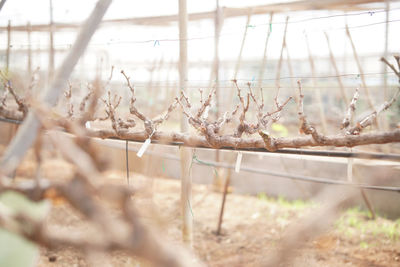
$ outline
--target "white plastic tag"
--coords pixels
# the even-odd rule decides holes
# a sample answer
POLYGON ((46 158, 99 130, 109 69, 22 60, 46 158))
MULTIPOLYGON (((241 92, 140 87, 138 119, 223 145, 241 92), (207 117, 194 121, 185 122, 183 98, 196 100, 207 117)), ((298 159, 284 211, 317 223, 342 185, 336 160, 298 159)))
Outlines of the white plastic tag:
POLYGON ((151 139, 146 139, 145 141, 137 153, 137 155, 140 159, 141 158, 146 150, 150 144, 151 143, 151 139))
POLYGON ((238 173, 240 172, 241 163, 242 159, 242 152, 238 152, 237 159, 236 158, 235 172, 238 173))
POLYGON ((92 128, 91 127, 90 122, 88 121, 85 123, 85 127, 88 129, 92 128))
MULTIPOLYGON (((347 180, 350 182, 354 181, 353 180, 353 160, 355 160, 351 157, 348 158, 347 171, 347 180)), ((352 148, 349 149, 350 153, 352 152, 352 148)))

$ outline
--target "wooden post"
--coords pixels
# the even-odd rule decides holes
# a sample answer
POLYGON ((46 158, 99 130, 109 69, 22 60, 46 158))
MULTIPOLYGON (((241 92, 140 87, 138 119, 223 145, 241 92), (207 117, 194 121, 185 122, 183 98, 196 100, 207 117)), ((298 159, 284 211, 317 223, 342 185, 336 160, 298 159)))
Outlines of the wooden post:
POLYGON ((349 104, 349 101, 347 97, 342 79, 340 75, 339 69, 338 69, 335 58, 332 51, 328 34, 325 31, 325 35, 327 42, 330 55, 330 60, 333 67, 335 71, 335 76, 336 74, 337 79, 341 92, 342 97, 344 101, 344 105, 346 109, 349 104))
POLYGON ((226 198, 228 191, 230 183, 231 175, 231 169, 228 169, 228 173, 227 173, 225 181, 223 190, 223 194, 221 206, 219 216, 217 228, 216 233, 218 235, 222 234, 221 233, 223 219, 224 211, 226 200, 226 198))
MULTIPOLYGON (((388 0, 386 0, 386 14, 385 33, 385 44, 384 53, 383 57, 386 58, 388 57, 388 44, 389 32, 390 6, 390 1, 388 0)), ((384 74, 383 78, 384 90, 384 101, 386 100, 388 96, 387 87, 387 76, 388 75, 384 74)), ((382 73, 386 73, 387 71, 387 64, 383 63, 382 73)))
MULTIPOLYGON (((170 76, 172 65, 173 65, 172 61, 173 60, 169 61, 167 65, 167 69, 165 85, 164 87, 165 87, 166 94, 164 100, 164 105, 163 110, 167 110, 171 99, 171 97, 175 96, 179 94, 179 92, 176 92, 176 88, 175 86, 171 86, 170 80, 170 76)), ((173 97, 172 99, 174 99, 173 97)))
MULTIPOLYGON (((179 78, 180 78, 179 82, 180 90, 186 91, 187 85, 187 28, 188 17, 187 12, 187 5, 186 0, 179 0, 179 40, 180 38, 179 45, 179 78)), ((188 123, 182 113, 181 128, 182 132, 188 131, 188 123)))
POLYGON ((262 83, 267 60, 267 51, 269 40, 271 33, 271 28, 273 17, 273 13, 271 13, 270 16, 268 31, 267 36, 265 41, 263 57, 261 66, 259 72, 258 82, 257 87, 260 89, 262 87, 262 83))
MULTIPOLYGON (((277 73, 275 83, 277 88, 280 88, 281 71, 283 59, 283 53, 285 49, 286 53, 288 68, 290 77, 291 85, 295 93, 297 89, 295 82, 293 76, 294 78, 293 70, 289 53, 286 40, 289 17, 286 17, 286 19, 283 37, 282 41, 282 45, 281 49, 280 56, 277 67, 277 73)), ((298 96, 296 92, 295 94, 295 100, 297 104, 298 102, 298 96)))
MULTIPOLYGON (((215 28, 214 49, 214 66, 215 86, 216 114, 216 118, 219 118, 220 114, 221 106, 221 100, 219 86, 219 70, 220 66, 219 55, 219 49, 220 35, 222 19, 222 14, 219 3, 219 0, 216 0, 215 22, 215 28)), ((217 149, 215 152, 215 161, 218 162, 220 161, 220 151, 217 149)), ((214 177, 215 180, 219 177, 214 177)), ((225 106, 225 102, 224 101, 223 106, 225 106)))
MULTIPOLYGON (((216 105, 216 116, 218 119, 220 112, 220 101, 219 82, 219 69, 220 65, 219 58, 219 47, 220 37, 221 23, 222 21, 221 16, 221 12, 219 4, 219 0, 216 0, 216 5, 215 24, 215 28, 214 49, 214 68, 216 95, 215 93, 216 105)), ((217 154, 218 156, 218 151, 217 154)))
POLYGON ((357 64, 360 74, 362 85, 364 87, 367 99, 367 101, 370 107, 374 112, 375 110, 375 108, 366 83, 364 74, 363 69, 360 62, 356 48, 352 39, 352 37, 349 29, 347 23, 346 26, 346 33, 350 42, 355 60, 357 64))
POLYGON ((281 87, 280 85, 281 71, 283 58, 283 54, 286 44, 286 36, 288 24, 289 17, 286 17, 286 21, 284 31, 282 42, 282 43, 279 60, 278 61, 276 78, 275 82, 276 86, 276 88, 280 88, 281 87))
POLYGON ((32 73, 32 59, 31 42, 31 25, 29 21, 27 24, 27 39, 28 43, 27 52, 27 69, 29 77, 31 77, 32 73))
POLYGON ((295 81, 293 69, 290 56, 289 51, 286 40, 285 38, 285 48, 286 52, 287 62, 290 77, 291 86, 294 92, 295 96, 296 103, 298 103, 298 96, 296 92, 297 92, 296 79, 295 81))
POLYGON ((310 65, 313 84, 314 89, 316 93, 315 95, 316 97, 319 109, 319 113, 322 125, 323 133, 327 135, 327 124, 326 120, 323 106, 321 93, 320 89, 317 85, 315 75, 315 65, 313 55, 311 51, 307 34, 305 34, 305 39, 306 41, 310 65))
MULTIPOLYGON (((214 24, 215 28, 214 49, 214 60, 211 68, 210 79, 209 83, 208 88, 211 88, 214 84, 214 82, 217 87, 219 87, 219 71, 220 67, 219 54, 219 50, 220 34, 222 27, 224 14, 223 16, 223 11, 219 6, 219 0, 216 0, 216 7, 214 24)), ((218 88, 216 88, 217 90, 216 103, 219 103, 219 92, 218 88)), ((218 112, 218 106, 217 109, 217 114, 218 112)))
POLYGON ((10 58, 11 40, 11 22, 9 19, 7 29, 7 42, 6 59, 6 71, 8 74, 10 58))
MULTIPOLYGON (((192 247, 193 229, 193 219, 191 207, 191 185, 192 181, 191 172, 192 152, 190 148, 184 147, 180 147, 181 169, 181 191, 182 225, 182 232, 183 242, 189 246, 192 247)), ((180 90, 186 91, 187 85, 187 24, 188 20, 186 0, 179 0, 179 36, 180 40, 179 45, 180 55, 179 60, 180 90)), ((182 113, 181 124, 181 132, 188 132, 188 122, 182 113)))
MULTIPOLYGON (((360 192, 364 202, 370 212, 370 216, 372 220, 376 219, 376 215, 373 207, 370 201, 363 188, 360 188, 360 192)), ((348 182, 353 182, 354 160, 352 157, 350 157, 348 158, 347 171, 347 178, 348 182)), ((350 152, 352 152, 352 148, 349 148, 350 152)))
POLYGON ((153 117, 162 112, 164 110, 160 110, 161 106, 156 104, 157 103, 157 99, 161 92, 157 91, 161 89, 159 80, 160 80, 160 72, 162 69, 164 65, 164 60, 162 56, 159 61, 155 61, 151 71, 151 79, 149 82, 148 88, 147 89, 149 93, 148 95, 152 102, 150 106, 150 111, 151 117, 153 117))
POLYGON ((49 12, 50 16, 49 33, 50 36, 49 41, 50 39, 49 48, 49 63, 48 76, 48 80, 51 81, 53 77, 54 73, 54 32, 53 13, 53 4, 52 0, 49 0, 49 12))
MULTIPOLYGON (((347 48, 348 44, 347 42, 343 42, 343 61, 342 63, 343 73, 347 73, 347 48)), ((347 12, 345 11, 343 12, 344 18, 344 25, 347 25, 348 21, 347 20, 347 12)), ((344 34, 343 39, 346 39, 346 34, 344 31, 344 34)))
POLYGON ((247 22, 246 20, 245 30, 243 35, 240 49, 236 63, 234 73, 233 79, 237 79, 237 75, 240 68, 241 63, 242 59, 242 54, 247 36, 247 34, 251 17, 252 10, 249 8, 247 16, 247 22))
MULTIPOLYGON (((229 169, 227 176, 226 174, 226 177, 215 177, 215 179, 219 179, 224 178, 224 185, 221 205, 220 210, 217 227, 216 234, 218 235, 220 234, 223 220, 223 216, 225 207, 226 199, 227 194, 230 183, 230 179, 231 173, 229 169)), ((238 72, 239 71, 242 58, 242 54, 246 39, 250 21, 251 17, 251 9, 249 9, 248 12, 247 19, 245 27, 245 30, 242 39, 241 46, 236 64, 235 66, 233 79, 236 80, 238 72)), ((230 93, 230 97, 228 99, 230 102, 233 97, 233 87, 230 93)), ((216 152, 217 158, 216 156, 216 161, 219 162, 219 150, 217 150, 216 152)), ((220 171, 219 171, 218 173, 224 173, 220 171)), ((217 4, 218 6, 218 2, 217 0, 217 4)), ((219 30, 218 33, 219 35, 219 30)))
MULTIPOLYGON (((242 59, 242 54, 245 43, 247 36, 247 32, 249 27, 249 23, 251 18, 251 9, 248 10, 246 25, 245 23, 245 30, 243 34, 241 45, 237 60, 236 61, 233 78, 233 80, 236 80, 240 67, 240 66, 242 59)), ((229 98, 227 98, 230 102, 231 104, 234 94, 234 88, 232 85, 229 98)))
POLYGON ((192 247, 193 245, 193 212, 191 207, 192 197, 192 171, 191 167, 192 163, 193 152, 191 148, 185 147, 180 147, 181 169, 181 191, 182 225, 182 240, 187 246, 192 247))
MULTIPOLYGON (((386 0, 386 13, 385 34, 385 44, 384 53, 383 57, 386 58, 388 57, 388 48, 389 42, 388 44, 389 33, 389 29, 390 9, 390 1, 386 0)), ((383 77, 383 88, 384 90, 382 103, 388 99, 388 78, 386 73, 388 69, 387 68, 387 64, 383 63, 382 67, 383 77)), ((386 116, 382 116, 383 126, 384 130, 388 130, 389 128, 389 124, 388 120, 386 116)))

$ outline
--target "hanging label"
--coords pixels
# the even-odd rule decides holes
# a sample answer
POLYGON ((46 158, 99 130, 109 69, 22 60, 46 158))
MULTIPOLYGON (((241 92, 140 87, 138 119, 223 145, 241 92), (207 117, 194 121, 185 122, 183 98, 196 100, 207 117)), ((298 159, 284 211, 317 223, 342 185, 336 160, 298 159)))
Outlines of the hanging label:
MULTIPOLYGON (((353 158, 351 157, 348 158, 347 171, 347 180, 350 182, 354 181, 353 180, 353 158)), ((352 153, 352 148, 349 149, 350 153, 352 153)))
POLYGON ((146 150, 150 144, 151 143, 151 139, 146 139, 145 141, 137 153, 137 155, 140 159, 141 158, 146 150))
POLYGON ((238 173, 240 172, 241 163, 242 159, 242 152, 238 152, 237 159, 236 158, 235 172, 238 173))

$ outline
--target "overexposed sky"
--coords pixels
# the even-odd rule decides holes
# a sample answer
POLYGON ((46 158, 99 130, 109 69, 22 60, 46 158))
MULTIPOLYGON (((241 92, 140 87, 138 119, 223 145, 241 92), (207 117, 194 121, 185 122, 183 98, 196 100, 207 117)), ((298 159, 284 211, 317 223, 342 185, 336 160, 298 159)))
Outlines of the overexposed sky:
MULTIPOLYGON (((378 11, 374 13, 350 12, 344 17, 343 12, 323 11, 296 12, 285 14, 276 14, 271 27, 272 31, 268 48, 268 59, 279 59, 282 41, 285 17, 290 15, 290 21, 297 22, 288 25, 287 42, 291 58, 300 59, 308 57, 304 33, 307 32, 313 54, 317 57, 328 57, 329 54, 324 32, 329 34, 334 54, 338 57, 351 54, 351 48, 345 35, 344 26, 347 21, 350 28, 359 55, 374 54, 378 56, 383 53, 385 41, 385 12, 378 11), (302 21, 310 18, 318 18, 314 20, 302 21)), ((179 55, 178 24, 173 24, 163 27, 130 25, 102 27, 95 35, 89 47, 87 55, 82 61, 90 68, 99 63, 99 55, 104 62, 105 67, 114 66, 130 70, 145 80, 149 78, 149 66, 177 61, 179 55)), ((114 0, 104 19, 169 15, 178 13, 178 0, 154 0, 140 1, 114 0)), ((0 25, 5 27, 10 19, 13 25, 24 25, 29 21, 33 24, 49 23, 49 0, 8 0, 0 13, 0 25)), ((214 20, 202 20, 189 23, 189 62, 212 62, 214 55, 214 20)), ((245 27, 246 17, 238 17, 224 20, 220 41, 220 57, 222 61, 236 61, 245 27)), ((270 28, 268 14, 264 15, 252 16, 243 53, 243 60, 261 60, 267 33, 270 28)), ((82 22, 90 13, 97 1, 91 0, 71 0, 67 1, 53 0, 54 22, 82 22)), ((391 5, 390 21, 389 51, 396 52, 400 46, 400 36, 397 31, 400 27, 400 5, 396 2, 391 5)), ((215 10, 216 0, 206 0, 202 1, 188 0, 188 13, 215 10)), ((75 38, 76 32, 55 33, 55 48, 68 50, 75 38)), ((273 3, 282 1, 257 1, 221 0, 219 5, 233 7, 273 3)), ((48 34, 32 34, 32 48, 48 49, 48 34)), ((13 50, 23 49, 27 47, 26 33, 14 33, 11 40, 13 50)), ((195 80, 209 80, 210 72, 208 66, 197 70, 191 78, 195 80)), ((35 60, 34 64, 46 69, 47 57, 43 54, 35 60)), ((6 32, 1 32, 0 45, 3 50, 6 45, 6 32)), ((253 75, 243 72, 238 75, 245 79, 251 79, 253 75)), ((64 53, 57 53, 56 64, 60 64, 64 53)), ((172 74, 165 71, 160 76, 167 75, 177 77, 176 71, 172 74)), ((225 73, 225 77, 229 78, 233 74, 225 73)), ((371 6, 374 11, 377 7, 371 6)), ((305 72, 310 70, 298 70, 305 72)))

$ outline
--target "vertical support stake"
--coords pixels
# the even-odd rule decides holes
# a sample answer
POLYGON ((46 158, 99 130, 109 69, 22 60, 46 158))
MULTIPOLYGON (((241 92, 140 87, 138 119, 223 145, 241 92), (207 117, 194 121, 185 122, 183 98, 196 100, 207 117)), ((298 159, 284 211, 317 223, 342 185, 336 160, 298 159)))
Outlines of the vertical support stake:
POLYGON ((231 169, 228 169, 228 173, 226 177, 222 199, 218 222, 216 233, 218 235, 222 234, 221 233, 222 224, 223 220, 224 211, 226 200, 227 195, 230 183, 231 175, 231 169))
MULTIPOLYGON (((181 166, 181 194, 182 216, 182 226, 183 242, 187 244, 190 248, 192 245, 192 237, 193 219, 190 205, 191 197, 191 184, 192 180, 191 173, 192 154, 191 149, 184 147, 180 148, 181 166)), ((186 87, 188 69, 187 62, 187 25, 188 21, 187 6, 186 0, 179 0, 179 64, 180 90, 186 91, 186 87)), ((189 128, 187 120, 182 113, 181 124, 181 132, 187 132, 189 128)))
POLYGON ((50 16, 49 33, 49 58, 48 78, 49 82, 53 79, 55 65, 54 62, 54 32, 53 13, 53 4, 52 0, 49 0, 49 12, 50 16))
POLYGON ((28 22, 27 25, 27 39, 28 43, 27 60, 27 69, 29 77, 30 78, 31 78, 32 72, 32 62, 31 39, 31 27, 32 29, 30 22, 28 22))
POLYGON ((128 140, 126 140, 125 154, 126 160, 126 172, 127 182, 128 186, 130 184, 129 171, 129 159, 128 154, 129 156, 128 145, 128 140))
POLYGON ((11 41, 11 22, 9 19, 7 29, 7 42, 6 59, 6 73, 8 74, 9 69, 10 57, 11 41))
POLYGON ((181 187, 181 194, 182 216, 182 232, 183 242, 191 248, 193 244, 193 217, 191 205, 192 191, 192 166, 193 152, 191 148, 184 147, 180 147, 181 169, 182 176, 181 187))

